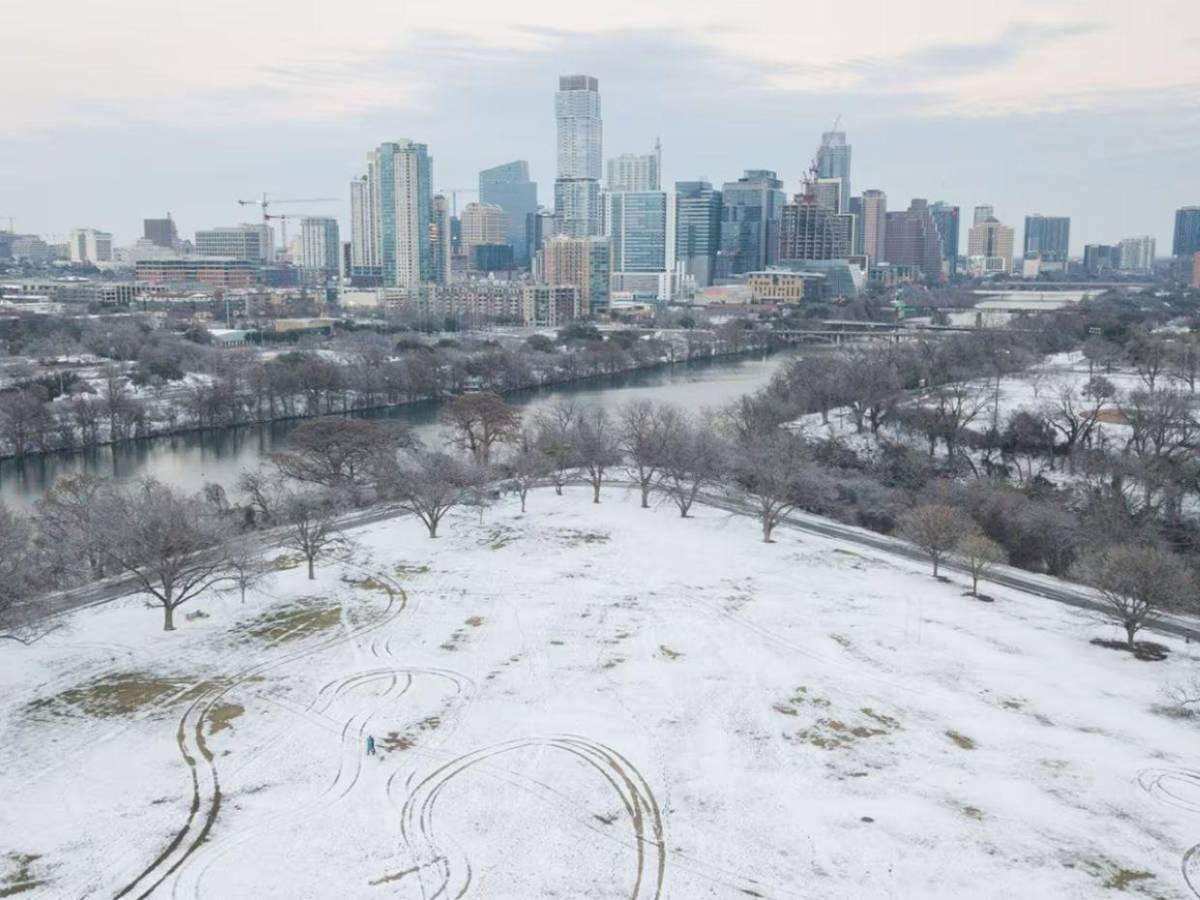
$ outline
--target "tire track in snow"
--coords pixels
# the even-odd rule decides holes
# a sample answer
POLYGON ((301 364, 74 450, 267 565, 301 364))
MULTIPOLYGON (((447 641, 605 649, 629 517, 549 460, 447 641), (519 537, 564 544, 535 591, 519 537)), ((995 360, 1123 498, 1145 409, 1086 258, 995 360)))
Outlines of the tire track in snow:
MULTIPOLYGON (((1137 783, 1149 795, 1160 802, 1189 812, 1200 813, 1200 773, 1187 770, 1147 769, 1137 775, 1137 783)), ((1194 896, 1200 897, 1200 844, 1196 844, 1184 852, 1180 864, 1181 874, 1187 886, 1194 896)))

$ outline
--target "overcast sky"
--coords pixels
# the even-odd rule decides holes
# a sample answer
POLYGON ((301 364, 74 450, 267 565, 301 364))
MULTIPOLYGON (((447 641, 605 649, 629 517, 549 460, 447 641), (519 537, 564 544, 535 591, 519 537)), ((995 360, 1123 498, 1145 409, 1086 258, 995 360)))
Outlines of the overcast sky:
POLYGON ((1200 2, 1185 0, 1012 0, 1002 5, 943 0, 878 0, 825 4, 778 0, 629 0, 583 3, 540 0, 429 2, 425 0, 190 0, 69 0, 18 4, 4 13, 5 92, 0 104, 0 218, 14 217, 17 231, 62 235, 72 227, 102 227, 124 244, 140 236, 142 218, 172 212, 182 232, 253 218, 235 202, 265 190, 280 198, 339 197, 293 210, 348 217, 348 180, 361 172, 370 146, 404 136, 430 145, 436 188, 474 187, 479 169, 514 159, 529 159, 544 204, 551 201, 554 172, 553 94, 559 74, 587 73, 601 80, 605 155, 647 150, 661 136, 666 181, 704 176, 719 184, 748 168, 774 168, 793 193, 819 139, 839 114, 853 148, 852 189, 882 188, 896 209, 915 196, 971 207, 990 202, 1020 237, 1026 213, 1072 216, 1072 248, 1146 233, 1158 237, 1160 254, 1169 253, 1174 209, 1200 202, 1200 2))

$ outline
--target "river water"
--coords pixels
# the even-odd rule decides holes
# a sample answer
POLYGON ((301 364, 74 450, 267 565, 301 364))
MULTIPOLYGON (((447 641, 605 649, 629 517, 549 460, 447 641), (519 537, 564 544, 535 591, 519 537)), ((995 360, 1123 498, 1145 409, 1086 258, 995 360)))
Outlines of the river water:
MULTIPOLYGON (((232 493, 241 471, 259 466, 271 452, 286 446, 289 433, 303 420, 289 421, 145 439, 73 453, 62 453, 0 461, 0 499, 11 507, 28 509, 57 479, 84 472, 123 480, 151 476, 192 493, 208 482, 219 483, 232 493)), ((571 384, 509 394, 506 400, 528 410, 565 398, 583 405, 599 405, 612 410, 631 398, 668 402, 690 411, 719 406, 762 387, 791 354, 781 352, 770 356, 682 364, 571 384)), ((393 419, 407 423, 426 446, 438 446, 443 442, 439 421, 439 404, 431 402, 373 411, 365 415, 378 419, 393 419)))

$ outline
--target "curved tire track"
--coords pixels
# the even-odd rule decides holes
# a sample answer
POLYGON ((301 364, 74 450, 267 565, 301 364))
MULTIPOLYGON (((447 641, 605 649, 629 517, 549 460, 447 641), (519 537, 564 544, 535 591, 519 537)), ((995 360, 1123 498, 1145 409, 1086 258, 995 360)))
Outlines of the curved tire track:
MULTIPOLYGON (((1147 769, 1138 774, 1137 783, 1149 795, 1160 802, 1189 812, 1200 813, 1200 773, 1187 770, 1147 769)), ((1185 883, 1194 896, 1200 898, 1200 843, 1187 849, 1181 858, 1180 869, 1185 883)))

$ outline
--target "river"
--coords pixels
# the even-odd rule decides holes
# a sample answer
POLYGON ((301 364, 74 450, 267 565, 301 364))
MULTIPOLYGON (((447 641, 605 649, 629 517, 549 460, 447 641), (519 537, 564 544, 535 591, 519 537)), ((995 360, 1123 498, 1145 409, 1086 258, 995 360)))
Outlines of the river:
MULTIPOLYGON (((272 451, 286 446, 288 436, 303 420, 288 421, 144 439, 77 452, 52 454, 0 461, 0 499, 12 508, 29 509, 57 479, 84 472, 123 480, 151 476, 192 493, 208 482, 216 482, 232 492, 241 471, 259 466, 272 451)), ((763 357, 697 362, 628 373, 611 377, 508 394, 507 401, 528 410, 565 398, 586 405, 598 404, 612 410, 629 399, 640 398, 672 403, 691 412, 718 406, 761 388, 791 355, 785 352, 763 357)), ((378 419, 393 419, 407 423, 427 447, 441 444, 438 403, 430 402, 373 411, 365 415, 378 419)))

